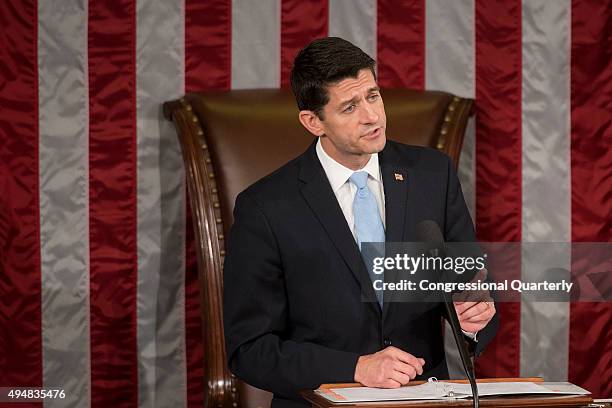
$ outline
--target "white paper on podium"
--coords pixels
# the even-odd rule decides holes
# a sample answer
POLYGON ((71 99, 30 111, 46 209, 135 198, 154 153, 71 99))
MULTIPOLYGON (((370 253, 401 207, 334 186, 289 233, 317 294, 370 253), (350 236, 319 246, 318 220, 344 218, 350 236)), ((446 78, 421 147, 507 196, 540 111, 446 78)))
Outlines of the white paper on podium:
POLYGON ((317 390, 317 392, 326 398, 334 402, 343 403, 406 400, 434 400, 444 398, 448 392, 441 383, 428 382, 423 384, 414 386, 407 386, 394 389, 389 389, 361 387, 333 388, 326 392, 322 390, 317 390))
MULTIPOLYGON (((413 400, 439 400, 456 398, 457 399, 468 398, 472 396, 470 385, 453 383, 442 381, 431 381, 420 385, 399 387, 395 389, 387 389, 364 387, 333 388, 326 390, 320 389, 316 391, 329 400, 338 403, 413 400)), ((579 395, 589 394, 589 392, 573 384, 552 382, 544 383, 522 382, 493 382, 489 383, 478 383, 479 396, 525 395, 534 394, 579 395)))
MULTIPOLYGON (((489 383, 478 383, 478 391, 480 396, 524 395, 531 394, 549 394, 580 395, 589 394, 589 392, 577 386, 570 383, 544 383, 522 382, 493 382, 489 383)), ((471 388, 469 384, 452 384, 453 390, 455 394, 459 394, 459 398, 465 395, 472 396, 471 388)))
POLYGON ((590 394, 590 392, 576 385, 569 382, 542 382, 541 385, 547 388, 556 394, 581 395, 586 395, 590 394))

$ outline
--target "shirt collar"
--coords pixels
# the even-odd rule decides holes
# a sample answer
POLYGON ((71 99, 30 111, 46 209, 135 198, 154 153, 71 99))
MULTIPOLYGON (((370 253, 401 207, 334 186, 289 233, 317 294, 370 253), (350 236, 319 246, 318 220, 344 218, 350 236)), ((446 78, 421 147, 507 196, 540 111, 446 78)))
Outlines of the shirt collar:
MULTIPOLYGON (((334 193, 344 184, 355 171, 352 170, 344 166, 336 161, 326 153, 322 147, 320 138, 319 137, 316 146, 316 152, 319 160, 326 174, 334 193)), ((365 171, 373 178, 380 183, 381 179, 379 164, 378 153, 371 154, 369 161, 360 171, 365 171)))

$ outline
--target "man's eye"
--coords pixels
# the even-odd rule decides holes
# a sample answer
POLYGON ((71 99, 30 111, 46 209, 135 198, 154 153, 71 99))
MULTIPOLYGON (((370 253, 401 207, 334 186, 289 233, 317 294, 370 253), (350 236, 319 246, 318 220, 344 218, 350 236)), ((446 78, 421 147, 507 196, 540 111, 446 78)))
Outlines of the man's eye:
POLYGON ((350 113, 354 111, 355 107, 355 105, 349 105, 348 107, 344 109, 345 114, 346 113, 350 113))
POLYGON ((377 97, 380 95, 376 94, 373 94, 369 96, 369 100, 372 101, 374 101, 379 98, 377 97))

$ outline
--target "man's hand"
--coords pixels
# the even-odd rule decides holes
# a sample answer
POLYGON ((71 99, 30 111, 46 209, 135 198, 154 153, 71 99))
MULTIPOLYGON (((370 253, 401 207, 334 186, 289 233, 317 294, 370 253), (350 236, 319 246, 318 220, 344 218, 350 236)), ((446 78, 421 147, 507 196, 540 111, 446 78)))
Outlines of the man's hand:
POLYGON ((491 301, 483 301, 479 302, 453 302, 457 313, 459 322, 462 330, 471 333, 476 333, 484 328, 492 318, 496 312, 494 303, 491 301))
MULTIPOLYGON (((460 324, 462 330, 469 333, 476 333, 484 328, 494 316, 496 312, 494 303, 488 290, 480 291, 475 291, 471 290, 453 294, 454 306, 457 313, 460 324)), ((489 272, 485 269, 481 269, 470 282, 473 283, 485 281, 489 272)))
POLYGON ((376 353, 359 357, 356 368, 354 377, 355 381, 369 387, 388 388, 397 388, 408 383, 410 380, 423 373, 423 367, 425 361, 395 347, 391 346, 376 353))

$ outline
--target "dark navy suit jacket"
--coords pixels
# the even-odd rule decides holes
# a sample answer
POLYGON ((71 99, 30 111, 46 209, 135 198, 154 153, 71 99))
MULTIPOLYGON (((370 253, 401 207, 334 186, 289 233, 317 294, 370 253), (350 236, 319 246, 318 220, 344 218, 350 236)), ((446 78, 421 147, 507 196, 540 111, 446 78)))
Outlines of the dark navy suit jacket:
MULTIPOLYGON (((317 156, 314 142, 305 153, 249 187, 237 197, 224 267, 224 318, 228 363, 233 373, 250 384, 274 392, 273 407, 297 407, 307 404, 297 395, 300 390, 317 388, 321 383, 353 382, 358 356, 376 352, 391 344, 425 360, 423 377, 449 378, 444 353, 441 318, 444 314, 442 304, 385 303, 382 311, 378 302, 362 302, 362 290, 373 299, 372 284, 359 250, 317 156)), ((379 158, 385 193, 386 237, 387 242, 416 241, 416 226, 422 220, 434 220, 440 227, 446 241, 476 242, 475 232, 451 160, 445 155, 431 148, 417 147, 388 141, 379 158)), ((495 334, 498 322, 495 317, 478 335, 475 351, 479 353, 495 334)))

